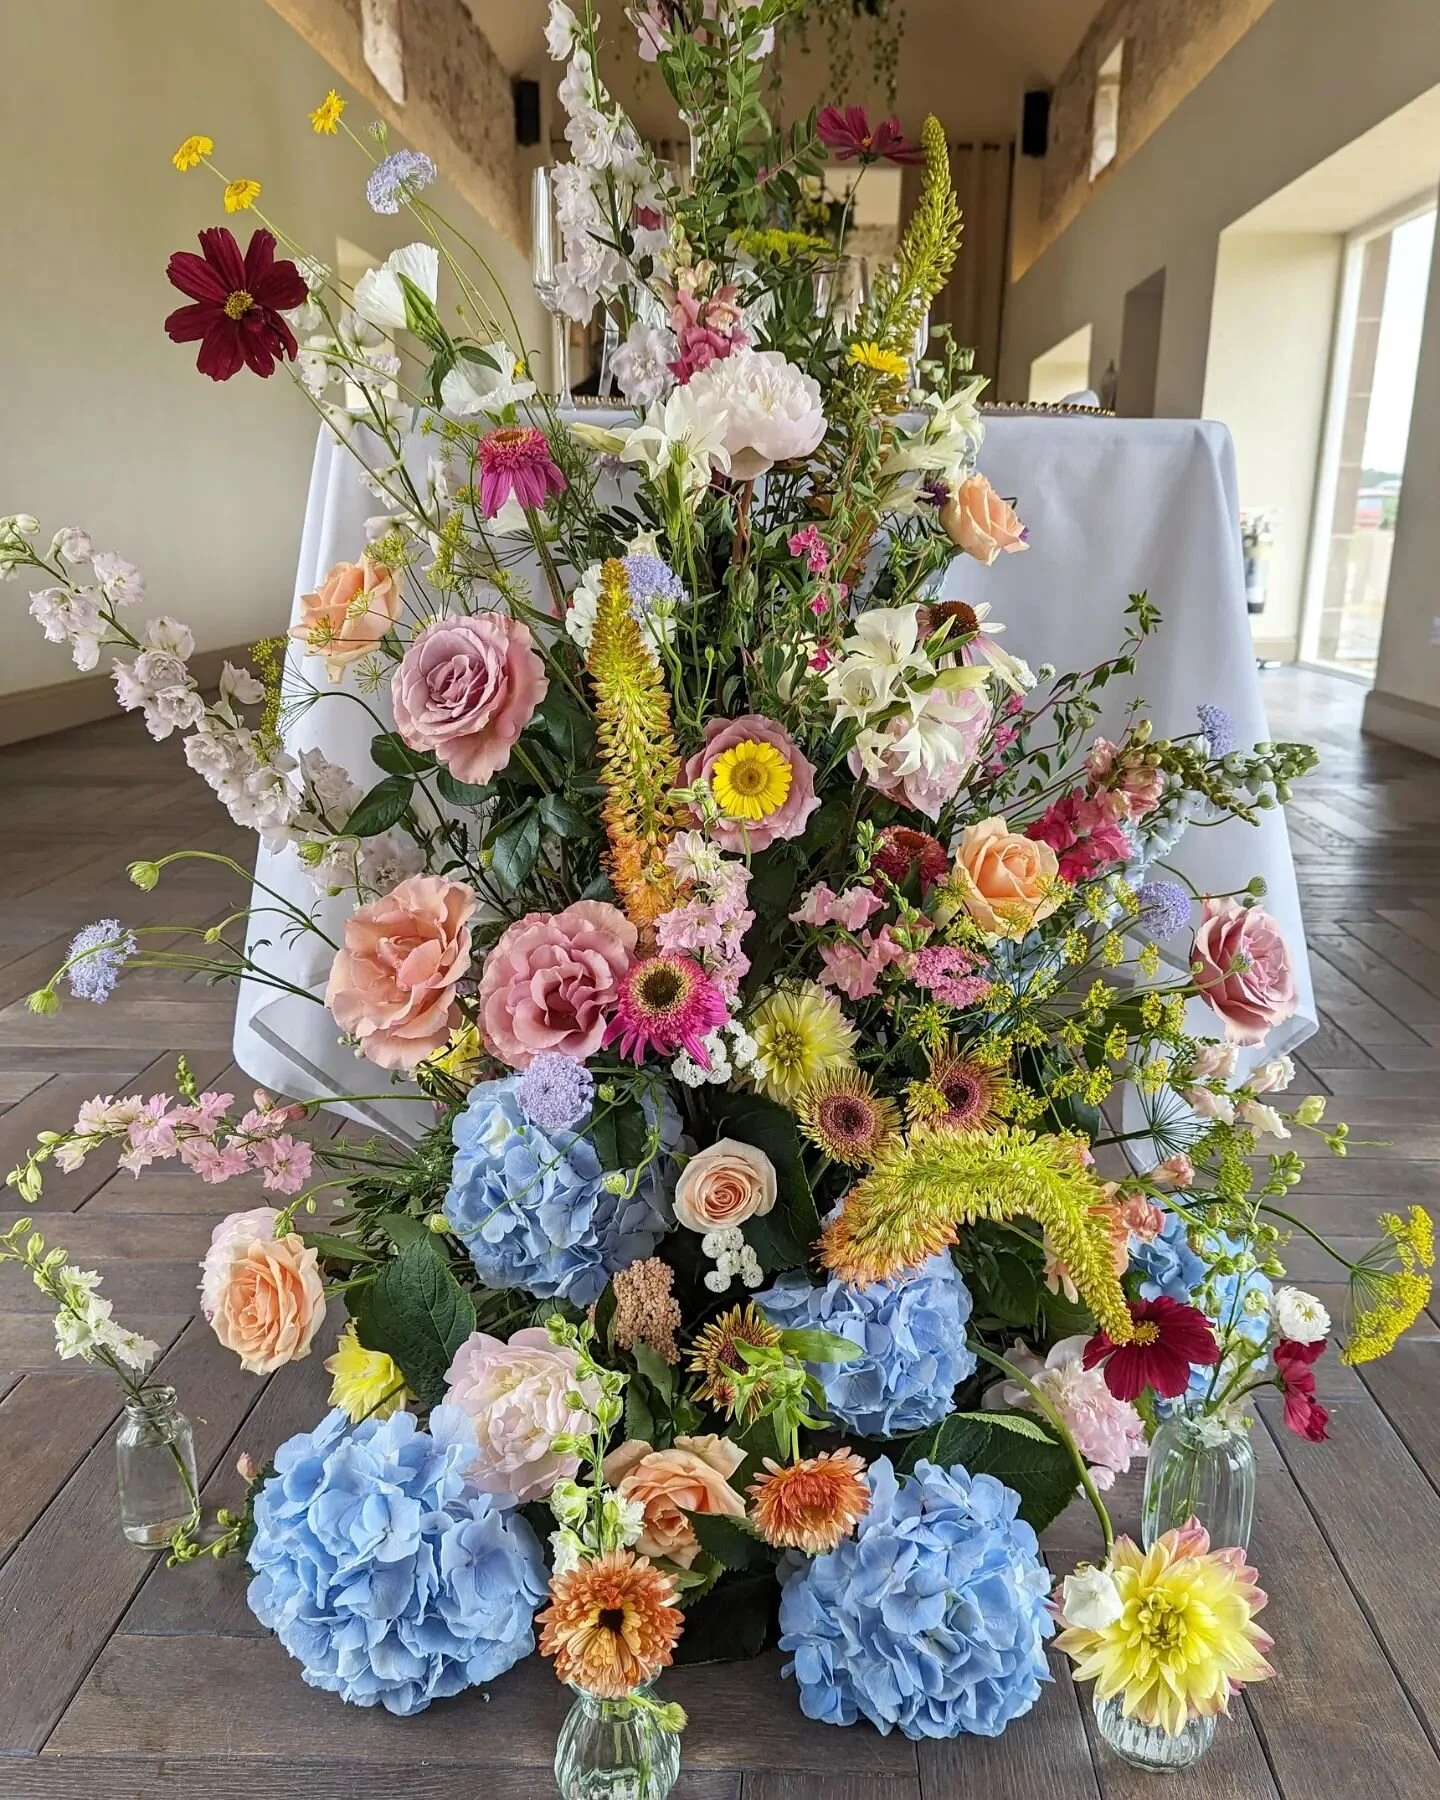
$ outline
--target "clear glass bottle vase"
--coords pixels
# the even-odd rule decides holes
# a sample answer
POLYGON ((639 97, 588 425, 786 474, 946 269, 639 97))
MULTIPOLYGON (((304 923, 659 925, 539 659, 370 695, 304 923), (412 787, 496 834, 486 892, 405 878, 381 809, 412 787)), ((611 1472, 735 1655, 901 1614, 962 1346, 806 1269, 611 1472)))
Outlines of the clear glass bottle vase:
POLYGON ((1253 1517, 1256 1477, 1254 1450, 1247 1430, 1179 1412, 1161 1423, 1151 1444, 1146 1470, 1142 1514, 1142 1537, 1147 1549, 1166 1531, 1182 1526, 1193 1516, 1208 1531, 1213 1548, 1248 1547, 1253 1517))
POLYGON ((602 1699, 577 1688, 575 1701, 560 1730, 555 1759, 555 1776, 563 1800, 666 1800, 678 1778, 680 1763, 680 1737, 660 1724, 653 1706, 646 1704, 649 1688, 637 1689, 634 1695, 616 1700, 602 1699))
POLYGON ((127 1400, 116 1442, 119 1505, 123 1535, 131 1542, 153 1550, 167 1546, 178 1530, 193 1522, 198 1493, 192 1426, 178 1407, 175 1389, 159 1384, 144 1389, 138 1397, 127 1400))
POLYGON ((1163 1772, 1188 1768, 1201 1759, 1214 1740, 1215 1716, 1196 1716, 1189 1719, 1179 1734, 1172 1735, 1157 1727, 1124 1717, 1122 1697, 1118 1695, 1102 1701, 1097 1693, 1093 1700, 1093 1710, 1101 1736, 1115 1754, 1133 1767, 1152 1772, 1163 1772))

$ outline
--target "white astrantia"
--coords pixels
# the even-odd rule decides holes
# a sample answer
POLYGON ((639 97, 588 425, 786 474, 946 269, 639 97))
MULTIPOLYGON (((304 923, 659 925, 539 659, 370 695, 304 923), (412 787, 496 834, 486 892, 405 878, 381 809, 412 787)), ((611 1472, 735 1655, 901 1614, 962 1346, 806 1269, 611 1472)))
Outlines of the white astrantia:
POLYGON ((367 323, 387 332, 407 328, 406 300, 400 277, 404 276, 434 305, 438 295, 439 251, 432 243, 416 242, 394 251, 379 268, 369 270, 360 276, 354 287, 352 301, 354 311, 367 323))
POLYGON ((827 428, 819 387, 815 380, 777 351, 760 351, 744 345, 696 372, 687 386, 701 412, 721 417, 723 442, 730 458, 730 474, 738 480, 753 480, 777 463, 807 456, 819 446, 827 428))
POLYGON ((1283 1339, 1306 1344, 1318 1342, 1328 1336, 1331 1328, 1331 1317, 1327 1309, 1315 1296, 1292 1286, 1284 1286, 1274 1291, 1270 1301, 1271 1317, 1278 1335, 1283 1339))

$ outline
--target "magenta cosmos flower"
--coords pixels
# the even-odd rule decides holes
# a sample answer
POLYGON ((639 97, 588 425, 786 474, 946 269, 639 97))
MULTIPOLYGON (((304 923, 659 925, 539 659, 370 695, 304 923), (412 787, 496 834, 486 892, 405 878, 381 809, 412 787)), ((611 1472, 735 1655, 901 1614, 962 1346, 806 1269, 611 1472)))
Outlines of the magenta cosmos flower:
POLYGON ((177 250, 168 261, 167 278, 193 302, 172 312, 164 321, 167 334, 175 343, 200 342, 196 369, 216 381, 228 380, 246 365, 262 378, 269 377, 280 359, 296 357, 298 344, 282 313, 305 303, 307 288, 293 261, 275 259, 276 240, 268 230, 256 229, 242 258, 237 241, 226 227, 211 227, 199 233, 202 255, 177 250))
POLYGON ((706 1035, 727 1022, 728 1014, 723 995, 698 962, 688 956, 663 954, 635 961, 621 982, 616 1007, 605 1032, 605 1044, 617 1044, 621 1055, 639 1063, 652 1050, 661 1055, 674 1055, 683 1048, 700 1067, 710 1068, 709 1055, 703 1041, 706 1035))
POLYGON ((906 142, 897 118, 893 116, 871 127, 865 108, 854 105, 843 110, 829 105, 820 111, 817 123, 817 131, 821 141, 839 161, 859 160, 867 164, 883 159, 898 164, 918 165, 923 162, 923 150, 906 142))
POLYGON ((504 427, 491 432, 481 439, 477 449, 481 510, 485 518, 493 518, 512 495, 525 508, 542 508, 552 493, 557 495, 567 488, 566 478, 553 460, 545 433, 534 427, 504 427))

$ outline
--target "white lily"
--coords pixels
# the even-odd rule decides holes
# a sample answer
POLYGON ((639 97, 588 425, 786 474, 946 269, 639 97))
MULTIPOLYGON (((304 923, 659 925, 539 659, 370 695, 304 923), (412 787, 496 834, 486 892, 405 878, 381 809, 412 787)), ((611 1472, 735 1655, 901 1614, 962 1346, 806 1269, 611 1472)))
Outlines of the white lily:
POLYGON ((398 249, 378 268, 367 271, 357 280, 352 297, 353 308, 360 317, 384 331, 404 329, 407 323, 405 296, 399 277, 403 275, 421 291, 432 304, 437 301, 439 254, 435 245, 417 242, 398 249))

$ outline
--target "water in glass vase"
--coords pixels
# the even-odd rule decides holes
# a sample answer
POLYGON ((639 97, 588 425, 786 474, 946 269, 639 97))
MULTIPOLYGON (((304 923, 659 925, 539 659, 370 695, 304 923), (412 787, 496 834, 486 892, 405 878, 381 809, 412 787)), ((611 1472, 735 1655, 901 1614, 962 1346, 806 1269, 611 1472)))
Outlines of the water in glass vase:
POLYGON ((560 1729, 555 1760, 555 1776, 563 1800, 666 1800, 679 1776, 680 1736, 659 1724, 645 1688, 622 1699, 606 1701, 576 1688, 576 1700, 560 1729))
POLYGON ((1118 1695, 1102 1701, 1097 1694, 1093 1701, 1093 1711, 1102 1737, 1115 1754, 1134 1767, 1153 1772, 1184 1769, 1199 1761, 1213 1742, 1216 1719, 1212 1716, 1197 1716, 1189 1719, 1181 1731, 1174 1735, 1124 1716, 1122 1698, 1118 1695))
POLYGON ((1253 1515, 1256 1476, 1254 1451, 1247 1431, 1220 1424, 1216 1419, 1177 1414, 1162 1422, 1152 1442, 1146 1470, 1142 1516, 1143 1544, 1148 1548, 1166 1531, 1183 1526, 1193 1516, 1207 1530, 1214 1548, 1248 1547, 1253 1515))
POLYGON ((168 1545, 178 1530, 192 1522, 196 1505, 197 1485, 192 1426, 178 1409, 176 1392, 172 1387, 160 1385, 145 1389, 138 1398, 127 1400, 116 1442, 119 1501, 122 1531, 130 1542, 156 1550, 168 1545))

